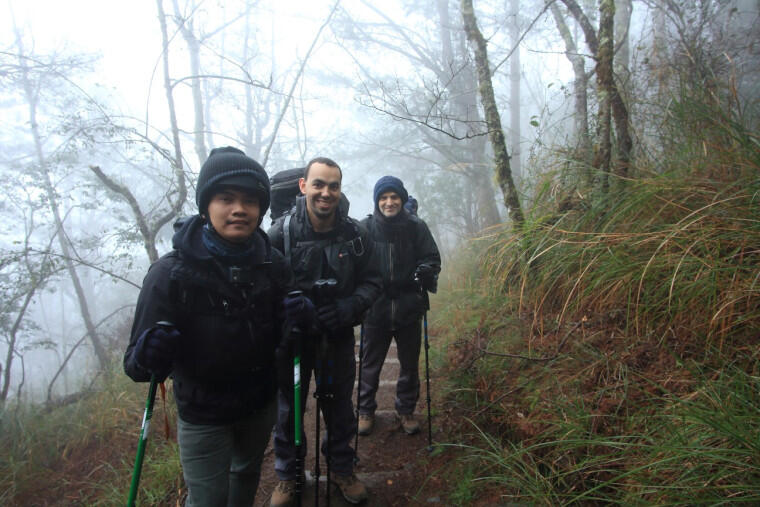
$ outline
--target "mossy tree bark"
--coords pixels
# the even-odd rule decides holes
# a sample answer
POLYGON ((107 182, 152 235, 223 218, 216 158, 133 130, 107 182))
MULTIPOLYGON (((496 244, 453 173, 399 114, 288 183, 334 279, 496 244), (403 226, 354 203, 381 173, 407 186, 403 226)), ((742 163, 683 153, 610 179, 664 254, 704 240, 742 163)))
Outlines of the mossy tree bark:
POLYGON ((497 183, 501 190, 514 228, 520 229, 524 222, 524 217, 521 207, 518 193, 512 175, 509 153, 507 149, 500 116, 496 103, 488 60, 487 45, 486 41, 478 27, 474 12, 472 0, 461 0, 461 9, 466 35, 473 48, 479 85, 479 92, 485 115, 490 140, 493 150, 497 183))
MULTIPOLYGON (((617 155, 614 166, 614 170, 620 181, 628 175, 631 153, 633 145, 629 127, 630 123, 628 110, 615 82, 613 72, 614 50, 614 27, 615 5, 614 0, 601 0, 599 8, 600 12, 599 35, 595 32, 588 18, 575 0, 562 0, 582 29, 588 46, 596 62, 597 91, 599 105, 597 139, 598 150, 594 159, 594 166, 603 172, 603 180, 607 180, 612 163, 612 127, 607 117, 614 119, 617 145, 617 155)), ((602 181, 602 187, 605 192, 609 187, 602 181)))

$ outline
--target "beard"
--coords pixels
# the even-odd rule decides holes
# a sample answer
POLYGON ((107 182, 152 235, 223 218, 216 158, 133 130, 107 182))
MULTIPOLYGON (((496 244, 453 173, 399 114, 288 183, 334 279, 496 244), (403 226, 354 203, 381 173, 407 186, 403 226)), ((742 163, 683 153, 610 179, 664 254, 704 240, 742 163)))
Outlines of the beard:
POLYGON ((319 207, 316 202, 316 198, 311 201, 311 212, 317 217, 321 219, 325 219, 329 218, 334 215, 337 209, 337 203, 331 203, 332 205, 328 210, 319 207))

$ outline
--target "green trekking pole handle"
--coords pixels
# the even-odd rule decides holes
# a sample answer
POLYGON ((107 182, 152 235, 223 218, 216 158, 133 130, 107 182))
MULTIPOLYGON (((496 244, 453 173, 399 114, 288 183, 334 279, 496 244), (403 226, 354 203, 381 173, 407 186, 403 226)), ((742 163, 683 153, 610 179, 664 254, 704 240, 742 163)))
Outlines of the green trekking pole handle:
POLYGON ((129 494, 127 505, 129 507, 133 507, 135 504, 140 478, 146 443, 149 431, 150 421, 152 414, 155 397, 158 383, 154 375, 152 375, 141 428, 136 457, 129 494))
MULTIPOLYGON (((295 460, 296 470, 296 478, 295 487, 296 505, 300 507, 302 502, 303 480, 303 459, 301 456, 302 436, 303 428, 302 423, 301 400, 301 376, 302 332, 299 327, 295 326, 290 330, 294 335, 293 373, 294 407, 294 441, 296 449, 296 456, 295 460)), ((302 295, 302 291, 292 291, 288 293, 288 297, 296 297, 302 295)))
MULTIPOLYGON (((134 507, 137 494, 145 451, 155 399, 158 383, 156 376, 152 373, 150 381, 149 390, 142 422, 135 463, 133 471, 128 500, 127 507, 134 507)), ((156 324, 163 328, 168 328, 175 327, 169 322, 165 321, 161 321, 156 324)))

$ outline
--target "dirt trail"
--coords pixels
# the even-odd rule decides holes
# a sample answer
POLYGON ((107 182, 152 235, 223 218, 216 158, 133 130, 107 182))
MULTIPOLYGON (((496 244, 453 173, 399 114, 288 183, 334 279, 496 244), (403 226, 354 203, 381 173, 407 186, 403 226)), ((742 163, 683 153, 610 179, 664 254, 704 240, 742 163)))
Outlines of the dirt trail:
MULTIPOLYGON (((415 414, 423 430, 415 435, 407 435, 401 429, 396 419, 394 407, 395 389, 399 368, 394 341, 381 374, 381 381, 377 396, 378 407, 375 427, 371 435, 359 437, 359 462, 356 468, 357 475, 367 487, 370 497, 364 506, 395 506, 436 503, 441 501, 435 494, 426 497, 424 490, 435 491, 437 479, 428 479, 427 463, 428 453, 427 412, 424 370, 421 370, 421 396, 415 414)), ((274 458, 271 443, 266 453, 256 505, 267 506, 277 480, 274 471, 274 458)), ((310 442, 305 465, 308 475, 313 478, 315 461, 314 456, 315 404, 312 379, 304 420, 305 431, 310 442)), ((321 487, 320 505, 327 505, 325 493, 325 479, 326 470, 324 457, 320 457, 321 487)), ((310 480, 304 496, 303 505, 309 506, 314 504, 314 485, 310 480)), ((341 506, 352 505, 345 501, 337 490, 333 490, 330 499, 330 506, 341 506)), ((434 424, 433 441, 436 437, 434 424)), ((356 390, 352 399, 356 401, 356 390)), ((356 352, 358 357, 358 337, 356 352)))

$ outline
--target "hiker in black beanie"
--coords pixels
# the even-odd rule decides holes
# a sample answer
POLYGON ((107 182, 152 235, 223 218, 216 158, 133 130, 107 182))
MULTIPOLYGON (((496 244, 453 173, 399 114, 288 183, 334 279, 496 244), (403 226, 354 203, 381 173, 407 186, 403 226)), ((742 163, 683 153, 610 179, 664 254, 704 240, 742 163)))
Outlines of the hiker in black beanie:
POLYGON ((413 414, 419 397, 420 387, 418 364, 421 345, 421 320, 426 308, 427 298, 423 291, 435 292, 441 264, 440 254, 432 235, 425 222, 407 210, 405 206, 409 198, 402 181, 394 176, 384 176, 377 181, 373 192, 375 208, 373 214, 362 221, 375 244, 383 279, 383 293, 375 302, 364 320, 365 342, 362 357, 362 375, 360 380, 358 433, 366 437, 373 430, 377 405, 376 398, 381 370, 392 339, 396 341, 400 370, 396 388, 395 409, 401 428, 408 434, 418 433, 420 427, 413 414))
POLYGON ((262 459, 276 416, 275 352, 291 322, 300 321, 313 313, 313 304, 304 297, 285 297, 294 284, 292 272, 279 252, 272 248, 260 225, 270 203, 269 179, 261 165, 234 147, 213 149, 200 171, 195 194, 199 214, 176 222, 172 251, 162 257, 148 270, 138 299, 130 341, 124 356, 124 370, 134 381, 147 382, 153 374, 160 382, 171 374, 178 413, 178 441, 184 478, 188 489, 187 506, 252 505, 257 490, 262 459))

